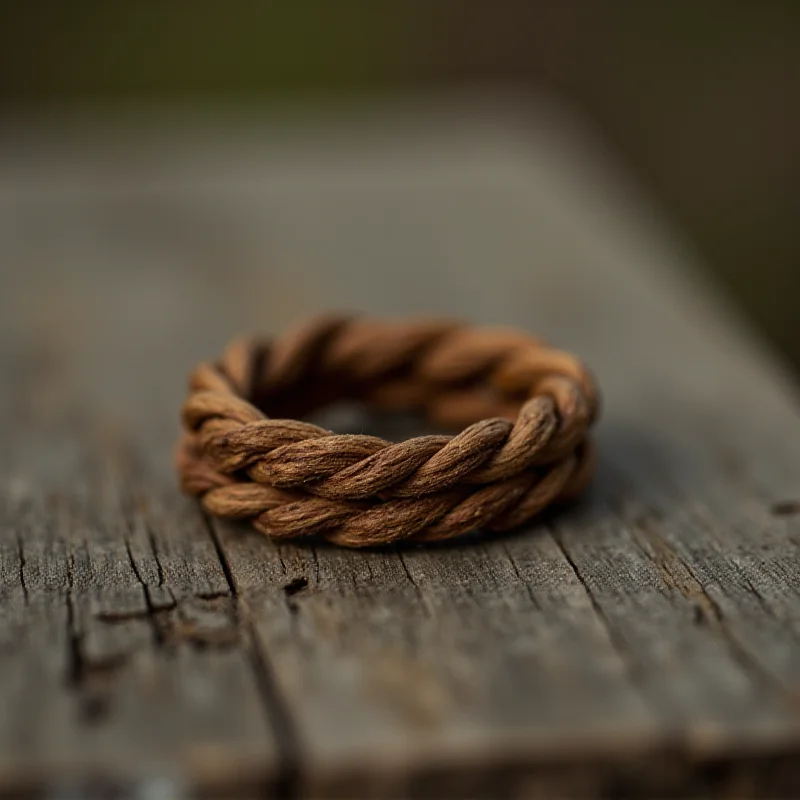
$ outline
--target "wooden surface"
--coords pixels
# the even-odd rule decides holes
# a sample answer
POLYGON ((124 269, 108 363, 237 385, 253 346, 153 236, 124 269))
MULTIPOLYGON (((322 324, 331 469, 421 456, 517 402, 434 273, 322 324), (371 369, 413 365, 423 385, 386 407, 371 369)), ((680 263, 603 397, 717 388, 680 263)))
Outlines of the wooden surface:
POLYGON ((7 124, 0 134, 0 598, 0 792, 16 797, 540 797, 786 797, 800 794, 800 417, 795 389, 753 338, 693 277, 691 259, 580 130, 545 109, 523 113, 431 108, 333 119, 258 120, 205 124, 202 119, 7 124), (276 330, 301 314, 330 307, 399 314, 435 311, 529 328, 582 355, 595 367, 605 395, 599 479, 583 504, 519 533, 443 547, 351 552, 311 543, 277 545, 239 526, 213 523, 176 490, 170 459, 187 370, 243 330, 276 330))

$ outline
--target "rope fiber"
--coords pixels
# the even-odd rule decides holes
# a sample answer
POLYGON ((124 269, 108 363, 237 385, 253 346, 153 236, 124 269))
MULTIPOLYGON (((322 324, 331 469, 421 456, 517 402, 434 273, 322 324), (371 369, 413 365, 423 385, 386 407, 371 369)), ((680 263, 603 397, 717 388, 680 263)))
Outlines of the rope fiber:
POLYGON ((178 447, 177 464, 182 491, 199 497, 204 508, 215 517, 250 520, 256 528, 277 539, 316 535, 343 546, 362 547, 401 541, 426 542, 451 538, 473 530, 506 531, 528 522, 548 506, 574 498, 587 484, 595 467, 589 431, 598 415, 598 394, 588 370, 573 355, 552 349, 523 332, 502 328, 474 328, 459 322, 438 319, 386 320, 329 316, 312 319, 271 341, 248 339, 231 342, 218 362, 201 363, 190 376, 190 394, 182 410, 184 432, 178 447), (455 435, 424 435, 396 443, 369 435, 337 434, 298 418, 339 400, 353 400, 380 411, 419 411, 432 425, 463 430, 455 435))

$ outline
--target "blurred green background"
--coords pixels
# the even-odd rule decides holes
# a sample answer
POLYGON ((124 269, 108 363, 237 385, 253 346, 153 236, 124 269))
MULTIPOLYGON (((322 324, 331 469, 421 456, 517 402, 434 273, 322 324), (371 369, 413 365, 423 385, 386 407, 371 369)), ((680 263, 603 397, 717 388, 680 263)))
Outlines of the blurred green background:
POLYGON ((509 0, 311 2, 209 2, 30 2, 0 0, 0 113, 47 112, 102 103, 235 103, 264 105, 296 99, 329 101, 354 95, 443 87, 495 87, 552 92, 586 116, 664 207, 713 272, 796 366, 800 368, 800 327, 795 322, 795 307, 800 291, 800 246, 796 232, 800 218, 800 2, 622 2, 618 0, 566 0, 540 3, 509 0))

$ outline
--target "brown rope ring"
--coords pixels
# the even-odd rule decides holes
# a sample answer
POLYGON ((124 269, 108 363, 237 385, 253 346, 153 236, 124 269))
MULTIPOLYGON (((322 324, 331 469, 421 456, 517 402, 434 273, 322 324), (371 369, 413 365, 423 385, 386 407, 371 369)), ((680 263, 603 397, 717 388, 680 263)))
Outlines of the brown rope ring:
POLYGON ((588 433, 597 415, 597 392, 588 370, 572 355, 550 348, 525 333, 505 328, 477 328, 439 318, 396 321, 326 316, 312 320, 271 341, 252 339, 233 341, 219 361, 199 364, 190 377, 190 394, 181 413, 185 430, 178 451, 178 470, 183 491, 200 497, 204 509, 218 517, 250 520, 256 528, 277 539, 316 535, 341 545, 359 547, 402 541, 427 542, 451 538, 472 530, 505 531, 526 523, 548 506, 576 497, 591 477, 594 462, 588 433), (370 435, 337 434, 297 418, 342 398, 358 401, 373 409, 421 411, 432 425, 465 427, 456 435, 425 435, 395 443, 370 435))

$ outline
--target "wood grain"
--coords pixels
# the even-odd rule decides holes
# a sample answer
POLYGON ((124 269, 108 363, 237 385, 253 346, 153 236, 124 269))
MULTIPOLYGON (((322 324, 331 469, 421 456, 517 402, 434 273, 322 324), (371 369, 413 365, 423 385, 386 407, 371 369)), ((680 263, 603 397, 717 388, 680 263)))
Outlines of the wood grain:
POLYGON ((543 106, 531 112, 455 108, 277 124, 263 119, 217 126, 153 119, 133 129, 88 119, 5 128, 0 135, 0 422, 2 493, 0 535, 0 791, 10 796, 156 796, 444 797, 787 796, 800 792, 800 419, 795 388, 757 339, 692 273, 692 257, 578 127, 543 106), (327 308, 402 314, 430 311, 525 327, 579 353, 594 367, 605 393, 599 480, 584 503, 516 534, 444 546, 350 552, 317 543, 275 544, 240 526, 211 522, 175 489, 170 455, 187 369, 241 331, 277 329, 298 315, 327 308))

